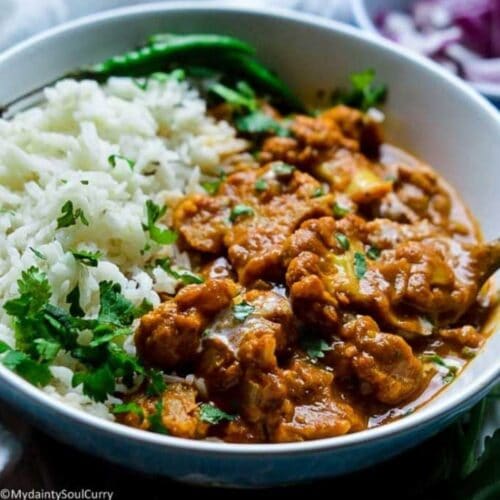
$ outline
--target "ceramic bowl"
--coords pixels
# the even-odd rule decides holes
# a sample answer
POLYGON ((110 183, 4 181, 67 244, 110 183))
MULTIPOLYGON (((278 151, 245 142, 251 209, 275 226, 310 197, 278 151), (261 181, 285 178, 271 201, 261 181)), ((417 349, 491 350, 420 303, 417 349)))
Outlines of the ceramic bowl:
MULTIPOLYGON (((413 152, 433 165, 457 187, 482 224, 486 238, 500 235, 500 198, 497 193, 500 182, 500 121, 496 110, 469 86, 432 63, 380 39, 341 24, 287 11, 211 5, 205 2, 177 3, 155 4, 118 10, 82 19, 43 33, 0 55, 0 106, 80 65, 97 61, 135 46, 149 35, 160 31, 225 33, 241 37, 255 45, 261 58, 272 67, 306 100, 319 90, 346 84, 349 74, 371 67, 376 69, 379 80, 389 83, 390 95, 386 108, 388 139, 413 152)), ((383 461, 435 434, 486 394, 499 375, 500 335, 494 335, 456 381, 424 408, 405 418, 378 428, 340 437, 300 443, 249 445, 187 440, 145 432, 99 419, 57 402, 6 369, 0 366, 0 396, 6 404, 19 410, 36 425, 55 438, 99 456, 135 469, 200 484, 251 487, 280 485, 339 475, 383 461)))
MULTIPOLYGON (((397 10, 401 11, 408 10, 411 4, 415 0, 352 0, 352 6, 355 22, 362 28, 372 33, 382 36, 379 31, 376 25, 376 19, 382 13, 393 10, 397 10)), ((500 106, 500 86, 486 83, 470 83, 473 87, 491 101, 498 107, 500 106)))

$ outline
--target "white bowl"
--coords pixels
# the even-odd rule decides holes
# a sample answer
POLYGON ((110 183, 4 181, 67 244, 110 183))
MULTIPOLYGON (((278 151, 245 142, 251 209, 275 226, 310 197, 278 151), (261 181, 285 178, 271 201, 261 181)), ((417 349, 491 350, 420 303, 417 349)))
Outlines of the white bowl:
MULTIPOLYGON (((388 139, 424 158, 456 186, 481 222, 487 237, 496 237, 500 232, 500 199, 498 192, 500 181, 500 121, 496 110, 468 86, 436 65, 384 41, 341 24, 286 11, 214 6, 203 2, 146 5, 114 11, 76 21, 37 36, 0 55, 0 105, 80 65, 97 61, 135 46, 152 33, 161 31, 226 33, 244 38, 255 45, 260 56, 283 77, 305 99, 312 97, 318 89, 329 89, 346 83, 350 73, 371 67, 376 69, 379 79, 390 84, 390 93, 386 109, 388 139)), ((478 355, 450 387, 422 409, 405 418, 378 428, 339 437, 302 443, 247 445, 187 440, 145 432, 99 419, 59 403, 6 369, 0 366, 0 396, 10 405, 19 409, 38 426, 56 438, 100 456, 136 469, 197 483, 245 486, 269 486, 338 475, 385 460, 436 433, 483 396, 499 376, 500 334, 492 336, 478 355)))
MULTIPOLYGON (((379 36, 383 37, 376 25, 377 16, 384 12, 395 10, 402 11, 407 10, 414 0, 351 0, 355 20, 360 27, 379 36)), ((500 85, 484 83, 469 83, 473 87, 496 105, 500 106, 500 85)))

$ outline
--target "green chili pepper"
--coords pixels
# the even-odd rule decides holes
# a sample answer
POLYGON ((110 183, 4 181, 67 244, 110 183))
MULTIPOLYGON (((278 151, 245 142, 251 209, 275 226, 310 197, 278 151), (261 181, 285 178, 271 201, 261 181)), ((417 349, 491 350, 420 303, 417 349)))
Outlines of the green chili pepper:
POLYGON ((293 109, 300 110, 304 110, 304 106, 287 85, 277 76, 253 57, 243 53, 228 53, 221 55, 226 70, 233 70, 244 75, 250 82, 260 87, 274 96, 282 99, 284 103, 293 109))
POLYGON ((103 62, 69 75, 75 78, 92 78, 98 80, 104 80, 113 75, 129 76, 134 77, 147 75, 181 65, 197 65, 202 64, 204 68, 216 69, 225 76, 231 79, 243 77, 263 90, 273 97, 294 110, 304 111, 304 107, 287 85, 261 63, 254 58, 255 51, 253 47, 241 40, 229 36, 210 34, 177 35, 173 34, 158 34, 150 37, 147 44, 141 48, 111 58, 103 62))
POLYGON ((127 75, 141 68, 150 68, 160 64, 162 68, 166 63, 180 57, 198 55, 215 51, 230 51, 238 53, 253 54, 254 50, 250 45, 238 39, 228 36, 205 34, 181 35, 163 34, 151 37, 149 44, 141 48, 112 57, 103 62, 90 67, 87 73, 103 77, 120 74, 127 75))

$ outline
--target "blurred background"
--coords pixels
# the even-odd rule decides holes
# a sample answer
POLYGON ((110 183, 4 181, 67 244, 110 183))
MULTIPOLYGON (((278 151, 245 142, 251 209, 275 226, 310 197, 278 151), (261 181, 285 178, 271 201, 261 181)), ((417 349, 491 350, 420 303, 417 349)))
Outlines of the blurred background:
MULTIPOLYGON (((37 32, 63 22, 92 13, 128 5, 135 5, 147 2, 144 0, 0 0, 0 50, 37 32)), ((218 3, 247 4, 255 6, 262 5, 283 7, 306 11, 328 17, 332 17, 348 21, 350 17, 350 0, 226 0, 218 3)), ((197 0, 201 3, 205 0, 197 0)))

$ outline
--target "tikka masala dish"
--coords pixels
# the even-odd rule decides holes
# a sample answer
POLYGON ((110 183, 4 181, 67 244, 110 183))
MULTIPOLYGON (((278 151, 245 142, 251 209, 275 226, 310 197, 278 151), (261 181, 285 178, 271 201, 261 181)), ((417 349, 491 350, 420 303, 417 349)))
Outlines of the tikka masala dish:
MULTIPOLYGON (((141 318, 135 341, 139 357, 146 365, 175 375, 159 397, 139 388, 128 400, 141 410, 118 415, 121 423, 152 431, 157 419, 168 434, 193 439, 217 438, 232 443, 276 443, 328 438, 367 429, 407 415, 451 382, 486 339, 481 329, 491 308, 487 286, 482 286, 491 272, 492 257, 465 205, 433 169, 383 142, 378 122, 369 114, 340 104, 315 116, 297 115, 286 119, 268 105, 262 112, 280 126, 257 137, 246 136, 254 152, 228 158, 219 179, 207 186, 207 193, 187 195, 171 210, 168 221, 180 234, 180 244, 198 264, 198 276, 141 318)), ((230 109, 223 104, 211 109, 214 116, 232 121, 230 109)))

